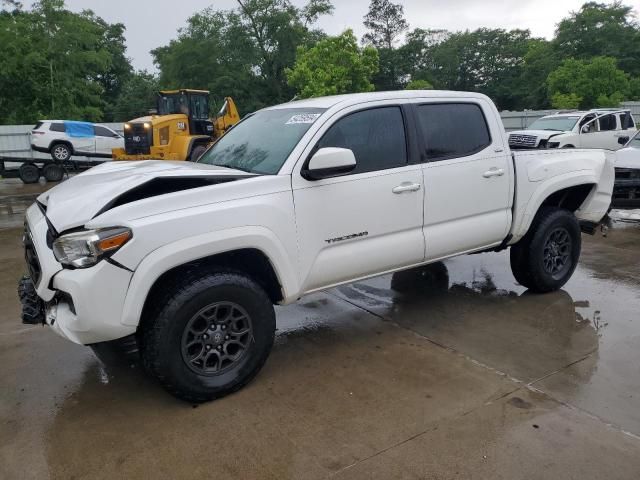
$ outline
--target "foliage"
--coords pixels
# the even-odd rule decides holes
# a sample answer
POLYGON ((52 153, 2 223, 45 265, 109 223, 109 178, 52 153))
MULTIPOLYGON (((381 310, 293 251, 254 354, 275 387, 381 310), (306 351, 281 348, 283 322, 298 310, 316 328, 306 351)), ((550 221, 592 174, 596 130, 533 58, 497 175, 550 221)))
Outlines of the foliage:
POLYGON ((408 24, 404 16, 404 7, 400 4, 395 4, 388 0, 372 0, 368 12, 364 18, 364 26, 368 29, 368 33, 364 34, 363 40, 377 48, 392 49, 399 36, 408 29, 408 24))
POLYGON ((426 80, 422 80, 418 79, 417 80, 413 80, 409 82, 405 88, 407 90, 424 90, 433 89, 433 85, 426 80))
POLYGON ((129 76, 126 82, 122 85, 117 99, 113 105, 108 106, 104 116, 119 119, 124 121, 147 115, 150 109, 155 108, 156 103, 157 93, 160 89, 157 77, 145 71, 136 72, 129 76))
POLYGON ((404 16, 404 7, 400 4, 393 3, 389 0, 372 0, 367 13, 364 18, 364 25, 368 30, 363 38, 363 42, 378 49, 379 57, 379 67, 378 72, 373 80, 377 90, 395 90, 401 88, 405 82, 402 65, 402 60, 396 44, 400 37, 408 28, 408 24, 404 16))
POLYGON ((599 56, 606 56, 616 58, 621 69, 633 75, 640 75, 640 28, 634 16, 632 7, 623 5, 617 1, 609 5, 601 3, 591 2, 585 3, 578 12, 573 12, 559 23, 554 41, 561 57, 586 60, 599 56))
POLYGON ((572 59, 566 60, 555 70, 549 76, 547 82, 553 106, 558 107, 558 102, 565 103, 569 97, 575 102, 578 98, 578 107, 584 108, 616 106, 630 94, 630 86, 628 77, 622 70, 618 69, 614 58, 606 57, 596 57, 589 61, 572 59))
POLYGON ((524 64, 524 58, 533 41, 528 30, 510 30, 482 28, 478 30, 454 33, 445 40, 433 46, 430 53, 431 63, 428 67, 429 73, 424 76, 431 79, 436 87, 454 90, 478 91, 488 95, 503 109, 515 109, 521 107, 520 83, 524 64))
POLYGON ((376 50, 369 46, 360 49, 352 30, 348 30, 339 36, 326 38, 310 48, 302 46, 298 48, 296 63, 293 68, 287 70, 289 85, 297 90, 299 97, 306 98, 327 95, 370 91, 374 89, 374 85, 370 81, 372 76, 378 70, 378 55, 376 50))
POLYGON ((288 85, 285 70, 294 65, 297 46, 311 46, 325 35, 310 27, 320 16, 332 13, 333 7, 329 0, 312 0, 300 9, 287 0, 237 0, 239 6, 236 10, 222 11, 209 8, 190 17, 185 28, 180 31, 177 39, 152 51, 155 63, 160 69, 160 83, 166 87, 184 87, 209 89, 219 104, 224 96, 233 96, 241 111, 246 113, 265 106, 286 101, 294 96, 294 90, 288 85))
POLYGON ((551 107, 559 109, 577 109, 580 105, 583 99, 583 98, 574 93, 565 94, 559 93, 554 93, 551 99, 551 107))
POLYGON ((10 12, 0 11, 0 65, 0 123, 32 123, 42 118, 71 118, 97 121, 102 119, 105 106, 117 96, 120 82, 132 68, 126 58, 122 25, 107 23, 88 10, 78 13, 73 13, 65 9, 63 0, 40 0, 34 4, 31 11, 14 10, 10 12))

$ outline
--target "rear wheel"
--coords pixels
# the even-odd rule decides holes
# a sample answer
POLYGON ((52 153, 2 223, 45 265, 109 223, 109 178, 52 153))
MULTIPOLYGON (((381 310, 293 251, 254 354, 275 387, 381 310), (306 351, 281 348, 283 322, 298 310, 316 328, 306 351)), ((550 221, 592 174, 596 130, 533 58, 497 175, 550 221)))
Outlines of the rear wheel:
POLYGON ((71 157, 72 153, 71 147, 64 143, 54 144, 51 148, 51 157, 56 161, 62 162, 66 161, 71 157))
POLYGON ((272 303, 262 288, 250 278, 240 273, 229 271, 221 271, 217 273, 195 274, 180 283, 168 288, 168 292, 145 317, 142 328, 141 347, 142 359, 147 368, 171 394, 186 401, 199 403, 222 397, 239 389, 251 380, 264 365, 273 344, 275 332, 275 315, 272 303))
POLYGON ((38 168, 35 164, 29 163, 25 163, 20 166, 18 171, 18 175, 21 180, 26 184, 30 184, 37 183, 40 177, 40 172, 38 168))
POLYGON ((538 213, 528 232, 523 239, 511 248, 510 255, 512 272, 519 283, 535 292, 542 293, 560 289, 571 277, 578 263, 581 247, 581 233, 579 224, 573 213, 567 210, 553 207, 543 207, 538 213))
POLYGON ((64 170, 61 165, 57 164, 47 164, 43 169, 43 175, 48 182, 58 182, 62 180, 64 174, 64 170))

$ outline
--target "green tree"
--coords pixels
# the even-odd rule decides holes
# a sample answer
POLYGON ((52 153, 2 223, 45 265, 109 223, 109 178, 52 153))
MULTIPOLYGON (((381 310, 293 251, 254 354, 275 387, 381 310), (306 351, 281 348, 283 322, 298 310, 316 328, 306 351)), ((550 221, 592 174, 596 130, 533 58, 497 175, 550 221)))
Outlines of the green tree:
POLYGON ((66 10, 63 0, 41 0, 33 4, 32 10, 0 11, 0 65, 0 123, 31 123, 43 118, 66 118, 88 120, 102 120, 105 103, 106 81, 115 64, 114 51, 119 50, 124 55, 124 37, 113 34, 121 31, 121 26, 108 24, 88 10, 80 13, 74 13, 66 10))
POLYGON ((289 85, 297 90, 299 97, 304 98, 345 93, 366 92, 374 89, 371 79, 378 69, 378 58, 377 51, 372 47, 359 48, 352 30, 348 30, 339 36, 326 38, 310 48, 302 46, 298 48, 296 63, 293 68, 287 70, 289 85))
POLYGON ((563 108, 567 101, 573 102, 578 101, 579 108, 587 108, 616 106, 630 94, 630 84, 628 76, 624 71, 618 69, 614 58, 606 57, 595 57, 590 61, 571 59, 565 60, 559 67, 550 74, 547 80, 548 91, 554 107, 563 108))
POLYGON ((413 80, 409 82, 405 88, 407 90, 424 90, 433 89, 433 85, 426 80, 422 80, 418 79, 417 80, 413 80))
POLYGON ((389 0, 371 0, 368 12, 364 18, 364 26, 369 30, 363 37, 363 42, 378 49, 379 57, 379 70, 374 79, 374 84, 378 90, 394 90, 402 87, 403 81, 401 73, 401 58, 397 49, 396 45, 400 37, 408 28, 408 24, 404 16, 404 7, 400 4, 393 3, 389 0))
POLYGON ((147 115, 148 111, 156 107, 156 99, 159 88, 158 77, 145 71, 140 71, 129 75, 127 81, 122 84, 118 97, 114 104, 108 106, 105 114, 115 121, 125 121, 147 115))
POLYGON ((160 71, 160 83, 166 87, 208 88, 220 101, 226 96, 233 96, 242 112, 247 112, 269 105, 286 101, 293 97, 296 91, 288 85, 285 70, 294 65, 297 47, 301 45, 311 46, 325 35, 311 27, 319 17, 332 12, 333 7, 329 0, 311 0, 301 8, 295 6, 288 0, 238 0, 238 8, 230 11, 221 11, 209 8, 190 17, 185 28, 180 30, 177 39, 151 52, 160 71))
POLYGON ((561 58, 572 58, 587 60, 597 56, 604 56, 616 58, 621 69, 633 75, 640 75, 640 27, 635 19, 633 8, 617 1, 610 4, 587 2, 577 12, 573 12, 558 25, 554 42, 561 58))
POLYGON ((429 52, 430 59, 425 72, 419 72, 421 78, 429 78, 436 87, 454 90, 481 92, 491 97, 501 109, 512 109, 522 108, 521 83, 524 59, 533 40, 528 30, 510 30, 481 28, 477 30, 453 33, 445 40, 434 45, 429 52))

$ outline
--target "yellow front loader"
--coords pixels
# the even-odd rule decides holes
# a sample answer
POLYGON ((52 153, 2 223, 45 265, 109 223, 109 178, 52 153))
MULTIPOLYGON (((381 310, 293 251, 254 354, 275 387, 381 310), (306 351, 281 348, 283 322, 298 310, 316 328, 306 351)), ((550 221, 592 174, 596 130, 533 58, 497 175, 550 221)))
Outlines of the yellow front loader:
POLYGON ((156 114, 131 120, 124 125, 125 148, 112 149, 113 160, 144 160, 148 159, 171 160, 185 160, 194 161, 198 159, 210 144, 222 136, 227 130, 241 120, 233 98, 227 97, 218 115, 213 119, 209 119, 209 91, 201 90, 182 89, 178 90, 159 91, 156 114))

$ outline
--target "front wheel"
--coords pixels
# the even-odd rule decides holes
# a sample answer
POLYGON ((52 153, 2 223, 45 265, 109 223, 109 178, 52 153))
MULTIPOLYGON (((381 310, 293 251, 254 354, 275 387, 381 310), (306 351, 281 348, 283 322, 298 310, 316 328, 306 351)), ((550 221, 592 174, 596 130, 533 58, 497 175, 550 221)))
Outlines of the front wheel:
POLYGON ((165 296, 158 300, 156 308, 145 317, 142 328, 141 351, 143 362, 147 368, 171 394, 186 401, 198 403, 216 399, 238 390, 252 379, 264 365, 273 344, 275 332, 275 313, 269 297, 257 283, 243 274, 231 271, 194 275, 169 288, 165 296))
POLYGON ((511 268, 517 282, 535 292, 542 293, 558 290, 570 279, 577 265, 581 249, 581 233, 579 224, 574 214, 567 210, 551 207, 543 207, 538 213, 525 237, 512 247, 510 253, 511 268))

